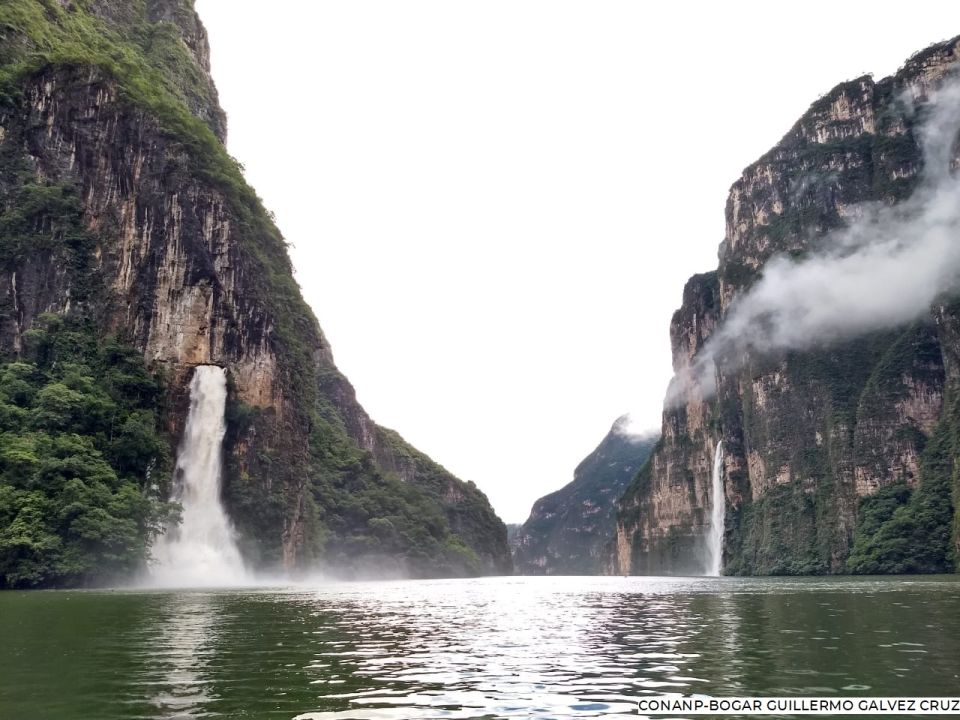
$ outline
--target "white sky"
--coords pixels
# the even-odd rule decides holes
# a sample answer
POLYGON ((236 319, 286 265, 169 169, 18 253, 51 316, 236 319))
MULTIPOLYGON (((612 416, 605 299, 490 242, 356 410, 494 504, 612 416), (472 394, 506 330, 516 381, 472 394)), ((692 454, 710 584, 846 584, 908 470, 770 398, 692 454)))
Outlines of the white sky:
POLYGON ((814 99, 839 82, 869 71, 882 78, 928 44, 960 33, 960 2, 758 2, 698 3, 591 0, 196 0, 211 37, 213 73, 229 118, 229 146, 291 243, 296 275, 360 401, 378 422, 393 428, 460 477, 477 481, 506 522, 524 521, 534 500, 570 481, 574 467, 598 443, 617 416, 631 410, 640 426, 657 427, 670 370, 669 321, 689 275, 715 268, 727 190, 745 166, 776 143, 814 99))

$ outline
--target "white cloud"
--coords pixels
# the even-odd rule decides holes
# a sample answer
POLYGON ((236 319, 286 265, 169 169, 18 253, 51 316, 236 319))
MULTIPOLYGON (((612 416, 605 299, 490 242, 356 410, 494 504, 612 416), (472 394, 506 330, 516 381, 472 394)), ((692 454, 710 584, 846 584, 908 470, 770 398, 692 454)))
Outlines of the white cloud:
POLYGON ((726 317, 697 356, 689 372, 671 385, 670 401, 679 401, 692 384, 704 395, 713 394, 715 381, 715 363, 722 357, 724 367, 735 366, 744 353, 803 348, 827 344, 869 332, 896 327, 927 314, 937 296, 960 290, 960 181, 951 170, 960 124, 960 81, 951 78, 930 100, 929 113, 919 132, 925 165, 917 188, 909 199, 897 205, 866 204, 851 225, 826 237, 822 249, 799 261, 778 255, 763 266, 761 279, 733 303, 726 317))

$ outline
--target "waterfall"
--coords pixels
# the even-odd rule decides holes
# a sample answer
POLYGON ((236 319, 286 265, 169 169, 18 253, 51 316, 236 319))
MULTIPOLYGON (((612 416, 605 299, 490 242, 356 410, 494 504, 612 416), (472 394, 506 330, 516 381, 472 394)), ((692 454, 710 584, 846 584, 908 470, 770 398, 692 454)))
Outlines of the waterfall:
POLYGON ((236 544, 234 531, 220 499, 222 463, 222 444, 225 433, 226 376, 223 368, 209 365, 196 366, 190 387, 190 407, 176 465, 177 490, 174 499, 182 505, 181 524, 169 528, 157 541, 153 549, 154 564, 151 573, 153 583, 166 586, 196 586, 233 585, 243 583, 247 578, 242 559, 236 544))
POLYGON ((720 576, 722 571, 723 549, 723 544, 725 525, 725 498, 723 478, 723 458, 722 441, 718 441, 715 452, 712 474, 712 486, 711 490, 712 500, 709 532, 707 540, 707 562, 706 575, 711 576, 720 576))

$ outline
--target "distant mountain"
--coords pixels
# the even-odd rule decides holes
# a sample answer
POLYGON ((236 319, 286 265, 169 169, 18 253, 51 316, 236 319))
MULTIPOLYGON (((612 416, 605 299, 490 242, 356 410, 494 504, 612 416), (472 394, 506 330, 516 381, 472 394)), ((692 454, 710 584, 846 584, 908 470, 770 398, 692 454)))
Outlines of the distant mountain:
POLYGON ((559 490, 536 501, 528 519, 511 539, 515 570, 520 574, 596 574, 601 571, 605 547, 615 535, 616 503, 650 454, 658 438, 656 434, 636 435, 629 432, 627 415, 617 420, 597 448, 580 463, 575 471, 573 481, 559 490))

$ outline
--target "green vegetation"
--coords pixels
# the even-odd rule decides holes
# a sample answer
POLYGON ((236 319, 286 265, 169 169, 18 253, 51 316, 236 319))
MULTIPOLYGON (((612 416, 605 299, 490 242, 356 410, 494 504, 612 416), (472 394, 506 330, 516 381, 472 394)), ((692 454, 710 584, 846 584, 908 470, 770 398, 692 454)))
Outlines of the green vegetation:
MULTIPOLYGON (((145 560, 151 538, 168 509, 159 499, 166 492, 169 449, 158 428, 157 409, 163 396, 160 383, 146 371, 141 355, 113 339, 102 342, 91 323, 78 311, 69 319, 43 317, 20 337, 20 352, 0 364, 0 587, 71 585, 100 581, 134 570, 145 560)), ((99 283, 92 258, 96 240, 84 225, 80 199, 72 185, 36 179, 15 143, 6 143, 0 157, 0 268, 14 272, 26 262, 50 261, 69 275, 70 300, 77 309, 99 292, 99 283)), ((2 309, 12 323, 20 323, 9 301, 2 309)))
POLYGON ((856 425, 857 410, 863 393, 879 360, 895 342, 900 333, 888 333, 877 333, 825 348, 814 348, 801 352, 790 352, 787 359, 787 366, 795 385, 809 388, 829 403, 828 418, 832 426, 841 426, 851 435, 856 425))
POLYGON ((856 538, 847 565, 849 572, 857 574, 941 573, 954 571, 955 565, 952 536, 954 513, 952 495, 952 446, 946 427, 942 425, 929 441, 921 459, 921 484, 913 490, 902 481, 886 486, 860 502, 856 538))
POLYGON ((0 98, 9 101, 18 97, 24 78, 48 67, 92 67, 115 79, 128 98, 177 130, 193 136, 197 143, 213 148, 213 133, 204 133, 200 128, 204 123, 191 116, 188 108, 197 106, 200 101, 211 107, 203 109, 214 115, 212 87, 196 65, 176 26, 166 22, 151 22, 148 11, 148 0, 99 0, 97 15, 91 10, 94 0, 76 0, 66 3, 55 0, 7 0, 0 8, 0 25, 5 41, 0 60, 0 98))
MULTIPOLYGON (((73 186, 46 182, 38 182, 20 170, 20 164, 16 162, 1 163, 4 158, 0 158, 0 268, 13 271, 29 259, 44 257, 55 258, 58 266, 67 270, 71 283, 71 301, 83 304, 95 290, 96 281, 91 258, 95 243, 92 236, 83 225, 81 205, 73 186)), ((11 314, 14 308, 6 307, 11 314)))
MULTIPOLYGON (((960 552, 960 391, 956 376, 960 338, 960 304, 955 293, 934 300, 929 315, 916 323, 847 340, 828 338, 797 351, 744 352, 726 367, 720 357, 718 396, 707 401, 699 422, 687 423, 685 408, 667 410, 669 443, 656 451, 672 482, 671 497, 653 499, 672 511, 696 485, 686 469, 706 470, 705 446, 721 437, 736 460, 725 482, 741 502, 727 513, 726 570, 732 574, 905 573, 953 572, 960 552), (890 483, 866 499, 857 497, 864 483, 890 483), (945 401, 938 428, 930 435, 942 395, 945 401)), ((923 164, 919 131, 934 104, 902 103, 903 88, 934 69, 946 72, 954 59, 956 40, 936 45, 911 59, 903 71, 871 87, 868 77, 841 84, 817 101, 776 146, 745 170, 728 207, 739 234, 721 247, 720 277, 740 294, 762 277, 765 262, 776 255, 800 261, 824 247, 834 248, 830 231, 851 221, 851 208, 862 202, 893 204, 913 191, 923 164)), ((624 519, 642 527, 654 479, 649 464, 637 476, 623 499, 624 519)), ((684 293, 683 306, 674 315, 674 344, 699 331, 712 316, 700 307, 696 295, 684 293)), ((696 523, 701 509, 693 503, 682 519, 696 523)), ((638 548, 650 553, 648 538, 634 538, 638 548)))
POLYGON ((639 476, 638 469, 645 465, 659 436, 636 437, 623 434, 621 417, 597 447, 576 466, 573 480, 562 488, 537 500, 529 517, 518 533, 521 543, 514 548, 514 559, 517 569, 524 574, 571 575, 600 574, 603 570, 603 554, 615 535, 617 515, 616 500, 622 496, 626 487, 639 476))
POLYGON ((650 451, 649 455, 624 491, 618 506, 618 521, 626 518, 623 508, 627 505, 624 501, 637 500, 649 494, 652 487, 652 481, 653 467, 652 458, 665 450, 665 442, 662 436, 656 441, 650 451))
POLYGON ((158 429, 155 409, 162 400, 161 384, 145 370, 140 354, 111 338, 101 342, 86 328, 74 326, 50 315, 27 334, 23 359, 0 364, 0 588, 87 584, 134 571, 146 558, 149 542, 171 510, 161 500, 167 489, 170 465, 169 448, 158 429))
MULTIPOLYGON (((326 564, 349 568, 358 557, 395 566, 398 561, 402 569, 419 575, 440 576, 455 574, 479 575, 485 569, 476 554, 451 527, 451 519, 455 522, 461 518, 456 514, 449 519, 440 501, 443 493, 439 487, 421 487, 422 483, 446 483, 447 479, 438 475, 417 476, 409 483, 381 471, 371 456, 319 426, 311 443, 314 453, 312 494, 316 521, 323 529, 316 535, 323 540, 322 549, 326 564)), ((471 538, 479 541, 479 547, 492 547, 496 537, 471 538)), ((392 432, 394 443, 403 442, 392 432)), ((469 512, 472 506, 468 503, 463 512, 469 512)))
MULTIPOLYGON (((379 433, 401 463, 408 463, 411 476, 407 482, 385 470, 372 454, 357 447, 338 422, 330 422, 318 413, 311 418, 310 456, 305 474, 309 483, 304 505, 292 507, 293 496, 279 491, 276 485, 256 478, 283 478, 296 471, 299 458, 277 451, 259 452, 250 468, 237 468, 233 454, 229 453, 224 499, 240 533, 244 555, 260 566, 280 566, 283 555, 282 539, 274 530, 298 513, 304 523, 307 546, 301 549, 301 565, 318 563, 338 573, 374 569, 424 576, 477 575, 492 570, 473 548, 495 549, 506 531, 480 491, 471 483, 463 483, 408 445, 394 432, 378 428, 379 433), (458 499, 448 504, 443 499, 451 487, 458 499)), ((226 446, 228 450, 257 427, 267 427, 270 421, 262 412, 231 401, 228 405, 226 446)), ((509 559, 501 571, 509 572, 509 559)))
MULTIPOLYGON (((903 200, 913 192, 917 183, 919 159, 922 155, 913 134, 897 135, 878 135, 874 144, 872 160, 874 165, 873 190, 877 196, 890 201, 903 200), (894 173, 907 174, 902 177, 894 177, 894 173)), ((910 122, 907 118, 903 122, 910 122)))
MULTIPOLYGON (((430 458, 412 447, 397 432, 378 426, 377 433, 381 445, 389 450, 396 462, 408 468, 409 484, 439 503, 453 533, 471 547, 487 548, 500 571, 509 572, 511 568, 507 547, 501 543, 506 533, 506 526, 493 510, 486 495, 471 481, 461 481, 430 458)), ((474 560, 471 553, 468 559, 474 560)))
MULTIPOLYGON (((721 262, 720 274, 723 278, 725 282, 731 285, 741 292, 747 290, 761 277, 761 273, 754 268, 736 259, 724 258, 721 262)), ((772 223, 768 228, 768 232, 773 233, 772 223)), ((778 216, 773 222, 779 222, 778 216)))
MULTIPOLYGON (((936 388, 943 385, 943 373, 935 329, 930 322, 919 322, 903 330, 874 334, 834 346, 785 354, 783 370, 790 386, 781 393, 767 395, 764 413, 755 412, 751 384, 743 383, 741 409, 744 429, 754 447, 762 447, 767 468, 789 467, 790 482, 772 487, 755 500, 748 500, 728 525, 728 572, 735 574, 814 574, 846 571, 847 554, 855 538, 850 522, 858 501, 849 477, 851 458, 860 466, 876 466, 876 473, 884 473, 890 462, 883 444, 892 440, 921 452, 928 440, 918 427, 896 417, 895 403, 907 396, 906 380, 936 388), (887 426, 897 428, 892 439, 882 434, 887 426)), ((776 370, 775 358, 755 359, 745 372, 760 375, 776 370)), ((856 533, 857 542, 864 543, 862 526, 856 533)), ((921 470, 925 478, 932 471, 925 465, 921 470)), ((725 428, 734 427, 727 418, 725 428)))
MULTIPOLYGON (((312 370, 312 348, 306 340, 320 335, 315 320, 301 297, 286 250, 286 244, 255 192, 245 181, 240 165, 228 155, 211 127, 188 110, 198 104, 198 97, 213 106, 212 90, 190 56, 177 28, 170 23, 154 23, 149 20, 146 0, 115 2, 113 24, 89 11, 91 0, 76 0, 65 6, 57 0, 10 0, 0 5, 0 29, 7 52, 0 57, 0 105, 18 102, 21 88, 29 78, 54 69, 93 67, 116 86, 124 100, 144 110, 176 146, 188 165, 184 170, 221 190, 242 232, 243 249, 257 269, 249 274, 256 299, 271 312, 276 321, 275 332, 296 362, 290 377, 299 379, 312 370)), ((89 83, 91 78, 87 72, 77 82, 89 83)), ((215 115, 220 109, 209 107, 206 114, 215 115)), ((173 0, 166 4, 184 5, 173 0)), ((301 386, 306 393, 313 389, 301 386)))
POLYGON ((833 523, 824 523, 823 502, 830 503, 828 488, 816 493, 808 492, 802 483, 796 482, 773 487, 756 500, 741 507, 728 520, 732 521, 728 533, 727 544, 742 547, 741 552, 735 555, 728 552, 729 560, 725 570, 728 574, 743 575, 761 574, 782 575, 823 574, 829 572, 830 544, 823 536, 833 523))
MULTIPOLYGON (((7 584, 38 586, 91 583, 132 569, 144 558, 157 522, 165 513, 167 450, 147 470, 118 465, 105 442, 123 425, 131 398, 116 394, 100 380, 112 360, 96 355, 104 323, 117 299, 98 275, 109 265, 113 229, 85 218, 81 184, 93 180, 81 164, 57 167, 56 151, 34 137, 36 112, 30 93, 53 92, 56 107, 68 110, 97 96, 97 115, 144 144, 123 150, 146 151, 163 183, 146 187, 137 200, 156 194, 155 212, 170 188, 223 205, 234 245, 241 311, 248 313, 250 334, 234 342, 267 343, 277 362, 273 386, 284 410, 247 408, 232 393, 228 404, 224 495, 249 560, 268 567, 288 563, 290 548, 297 547, 297 563, 303 566, 322 557, 329 565, 361 555, 398 558, 415 574, 479 573, 491 569, 483 551, 502 545, 508 570, 503 526, 479 490, 458 480, 385 430, 377 439, 412 470, 402 480, 352 440, 344 379, 330 361, 326 341, 295 280, 283 237, 219 139, 224 124, 213 87, 187 43, 203 37, 190 0, 8 0, 0 4, 0 109, 6 118, 0 156, 0 267, 19 275, 32 263, 52 274, 66 269, 70 301, 60 328, 45 319, 42 333, 69 334, 85 350, 79 360, 87 386, 72 376, 66 384, 62 347, 48 365, 36 355, 13 358, 36 367, 31 382, 39 383, 28 404, 9 403, 11 419, 19 412, 40 413, 32 398, 67 399, 56 385, 85 394, 105 393, 116 408, 109 413, 109 428, 60 428, 82 438, 105 463, 97 484, 126 499, 135 487, 142 502, 137 512, 101 501, 124 535, 124 551, 116 538, 80 551, 70 550, 66 561, 57 556, 73 543, 71 526, 57 520, 58 485, 10 471, 10 484, 36 482, 32 489, 50 495, 52 506, 34 512, 34 521, 46 523, 29 547, 50 549, 36 570, 0 570, 7 584), (28 158, 23 148, 40 144, 40 154, 28 158)), ((0 328, 17 337, 34 319, 19 316, 14 299, 0 307, 0 328)), ((136 412, 165 414, 158 380, 153 394, 137 400, 136 412)), ((153 414, 136 416, 152 430, 143 452, 152 452, 160 435, 153 414)), ((31 444, 32 454, 53 454, 53 445, 31 444)), ((24 433, 51 430, 27 425, 24 433)))
MULTIPOLYGON (((875 334, 826 349, 814 349, 784 356, 790 391, 766 397, 764 413, 755 413, 751 385, 743 383, 741 411, 745 430, 753 446, 763 448, 767 467, 789 467, 791 479, 738 508, 728 523, 728 572, 735 574, 810 574, 832 572, 937 572, 954 566, 947 556, 952 515, 950 466, 944 466, 953 452, 942 438, 933 444, 912 420, 899 417, 896 405, 915 387, 941 388, 944 382, 940 343, 934 325, 922 320, 902 330, 875 334), (905 479, 860 502, 856 532, 849 527, 857 499, 849 477, 851 459, 881 476, 889 470, 889 442, 922 453, 919 491, 908 490, 905 479), (810 442, 816 432, 821 441, 810 442)), ((745 369, 748 374, 772 372, 771 360, 759 359, 745 369)))
MULTIPOLYGON (((909 389, 904 383, 904 377, 909 376, 913 382, 939 386, 943 383, 942 353, 934 324, 930 319, 915 323, 900 333, 882 354, 872 369, 862 394, 861 405, 870 395, 883 394, 888 399, 900 399, 906 396, 909 389)), ((871 413, 880 408, 876 407, 864 408, 871 413)))

